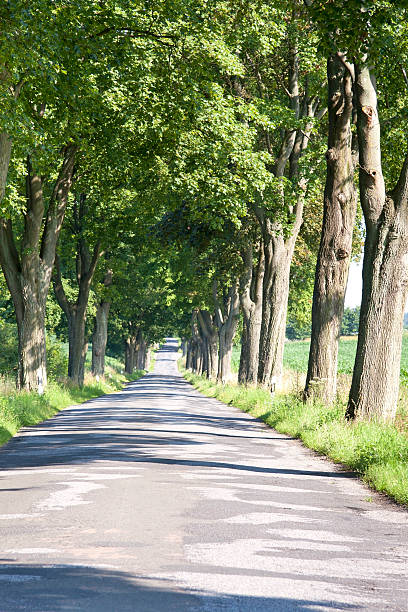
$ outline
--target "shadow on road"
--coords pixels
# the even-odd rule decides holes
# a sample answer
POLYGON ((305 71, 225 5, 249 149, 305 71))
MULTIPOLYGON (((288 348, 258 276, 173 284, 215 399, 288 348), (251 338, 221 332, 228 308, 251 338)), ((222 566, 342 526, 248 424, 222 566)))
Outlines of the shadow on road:
MULTIPOLYGON (((265 426, 264 432, 252 428, 253 419, 247 416, 222 416, 208 411, 208 399, 196 393, 186 381, 179 376, 148 374, 140 380, 129 384, 124 391, 91 400, 84 404, 66 409, 51 419, 26 431, 29 435, 17 436, 0 449, 0 467, 8 469, 16 468, 53 466, 69 464, 81 464, 104 460, 123 462, 137 462, 221 469, 262 474, 282 474, 336 478, 355 478, 354 473, 337 470, 325 471, 271 468, 254 465, 249 461, 230 462, 196 458, 187 459, 174 453, 176 448, 198 447, 206 442, 204 436, 214 435, 221 437, 225 431, 225 438, 239 437, 243 439, 267 442, 277 438, 273 431, 269 434, 265 426), (191 398, 191 410, 180 410, 176 398, 191 398), (171 457, 162 456, 161 450, 171 449, 171 457)), ((288 444, 291 438, 280 437, 283 445, 288 444)), ((165 347, 162 351, 175 351, 165 347)))
POLYGON ((145 612, 186 612, 238 610, 242 612, 295 611, 301 612, 320 609, 353 610, 361 609, 361 607, 336 601, 307 600, 271 597, 233 596, 226 594, 216 594, 196 592, 187 592, 180 590, 169 580, 139 578, 123 572, 73 565, 57 565, 13 564, 0 567, 0 581, 2 585, 1 608, 2 612, 11 612, 17 610, 29 610, 33 612, 44 612, 60 610, 85 610, 89 611, 118 610, 117 604, 120 600, 120 611, 145 612))

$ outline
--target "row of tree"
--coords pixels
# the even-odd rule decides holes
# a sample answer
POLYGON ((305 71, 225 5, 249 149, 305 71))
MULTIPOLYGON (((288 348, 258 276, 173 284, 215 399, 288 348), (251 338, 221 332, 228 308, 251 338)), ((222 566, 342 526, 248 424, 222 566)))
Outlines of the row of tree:
POLYGON ((22 0, 10 0, 1 6, 0 67, 0 262, 11 298, 18 331, 18 387, 31 390, 46 384, 46 320, 57 304, 65 316, 56 331, 69 340, 68 374, 77 384, 83 382, 90 313, 94 314, 93 370, 100 375, 107 341, 112 351, 125 346, 127 370, 146 365, 147 345, 171 328, 185 338, 188 366, 224 381, 230 376, 231 348, 237 329, 241 335, 240 383, 270 387, 281 378, 287 314, 291 321, 307 323, 313 294, 311 346, 305 396, 332 402, 336 394, 337 352, 350 258, 361 249, 360 215, 356 213, 358 191, 365 223, 364 278, 357 353, 347 416, 393 419, 397 403, 403 314, 407 293, 407 160, 398 168, 404 147, 407 43, 405 7, 386 1, 378 3, 320 0, 226 2, 197 0, 153 1, 148 7, 125 0, 109 4, 96 1, 33 0, 29 8, 22 0), (387 126, 380 137, 380 118, 387 126), (396 186, 387 193, 385 183, 396 186))

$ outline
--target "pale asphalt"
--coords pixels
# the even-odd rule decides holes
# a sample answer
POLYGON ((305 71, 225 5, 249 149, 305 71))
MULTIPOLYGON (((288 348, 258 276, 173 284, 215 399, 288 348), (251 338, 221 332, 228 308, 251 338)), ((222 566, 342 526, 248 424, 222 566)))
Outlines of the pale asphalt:
POLYGON ((279 434, 244 413, 198 394, 177 372, 175 342, 170 340, 158 355, 154 373, 126 387, 124 391, 72 407, 37 427, 27 428, 0 450, 1 486, 0 519, 1 536, 0 611, 37 611, 234 612, 334 610, 408 610, 408 513, 368 490, 354 476, 303 448, 299 442, 279 434))

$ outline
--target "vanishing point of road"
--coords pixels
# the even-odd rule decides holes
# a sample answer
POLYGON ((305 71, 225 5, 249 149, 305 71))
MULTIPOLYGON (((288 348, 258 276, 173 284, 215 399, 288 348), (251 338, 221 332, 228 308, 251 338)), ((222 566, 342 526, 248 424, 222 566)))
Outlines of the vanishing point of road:
POLYGON ((127 386, 124 391, 69 408, 39 426, 25 429, 0 450, 0 546, 0 611, 35 611, 234 612, 334 610, 408 610, 408 513, 370 491, 352 475, 302 447, 298 441, 276 433, 248 415, 197 393, 176 371, 176 342, 169 339, 157 358, 154 372, 127 386))

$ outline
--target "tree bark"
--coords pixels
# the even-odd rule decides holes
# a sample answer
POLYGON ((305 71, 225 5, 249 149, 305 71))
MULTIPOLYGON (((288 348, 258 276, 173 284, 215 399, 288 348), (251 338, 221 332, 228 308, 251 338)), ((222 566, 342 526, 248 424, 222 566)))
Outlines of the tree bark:
MULTIPOLYGON (((108 334, 108 319, 111 302, 105 298, 99 301, 95 317, 94 328, 92 339, 92 374, 95 376, 104 376, 105 364, 105 357, 108 334)), ((104 289, 112 285, 112 270, 107 270, 103 281, 104 289)))
POLYGON ((215 317, 205 310, 199 310, 197 314, 199 323, 200 331, 202 332, 204 349, 203 352, 203 358, 202 373, 206 373, 207 378, 216 378, 218 366, 218 335, 217 328, 214 321, 215 317))
POLYGON ((139 370, 146 370, 146 365, 148 350, 148 346, 143 334, 143 330, 139 329, 137 340, 137 345, 136 368, 139 370))
POLYGON ((408 288, 408 153, 405 159, 396 187, 387 196, 383 176, 380 143, 380 125, 377 108, 377 99, 374 77, 366 65, 356 67, 357 126, 358 130, 360 175, 360 197, 366 225, 366 236, 363 266, 363 291, 360 318, 360 328, 352 382, 346 416, 355 419, 365 418, 386 421, 394 420, 396 414, 399 386, 403 317, 408 288))
POLYGON ((224 383, 232 379, 231 365, 233 344, 233 340, 237 329, 239 317, 239 303, 238 282, 233 283, 229 289, 222 297, 222 305, 219 301, 217 291, 217 283, 215 282, 213 286, 213 295, 215 310, 215 320, 218 331, 219 348, 218 359, 217 381, 224 383))
POLYGON ((191 369, 192 371, 193 357, 193 341, 190 337, 187 341, 186 360, 186 368, 187 370, 191 369))
POLYGON ((292 49, 291 54, 288 89, 293 112, 296 119, 300 117, 309 118, 303 129, 298 129, 293 136, 293 130, 288 130, 284 139, 279 156, 275 164, 274 173, 276 178, 283 177, 286 167, 289 161, 289 179, 298 186, 295 204, 286 204, 283 185, 277 195, 282 199, 282 209, 289 212, 288 227, 271 215, 265 207, 256 207, 255 211, 260 225, 265 257, 265 270, 263 284, 263 307, 259 355, 258 383, 268 388, 280 382, 283 366, 283 354, 288 303, 290 267, 298 234, 303 221, 303 209, 307 180, 299 176, 298 162, 308 145, 313 123, 311 119, 315 116, 319 101, 314 98, 309 98, 307 91, 304 92, 302 105, 300 101, 298 78, 298 63, 296 50, 292 49))
POLYGON ((241 280, 240 301, 244 319, 243 333, 241 345, 241 350, 238 380, 241 384, 250 385, 256 385, 257 381, 259 364, 259 349, 262 320, 263 280, 265 268, 265 261, 264 257, 263 244, 260 243, 257 263, 254 267, 253 256, 253 247, 251 244, 243 251, 242 256, 245 268, 243 276, 241 280))
POLYGON ((68 375, 74 384, 82 387, 84 380, 85 362, 88 343, 85 337, 88 301, 92 282, 101 253, 101 246, 99 242, 95 245, 91 255, 82 231, 82 224, 86 213, 85 202, 85 196, 81 195, 79 203, 78 218, 78 235, 76 260, 77 268, 76 278, 78 286, 78 295, 75 302, 70 302, 67 297, 63 288, 59 258, 55 258, 55 273, 53 279, 54 292, 58 303, 66 316, 68 324, 69 349, 68 370, 68 375))
POLYGON ((283 355, 285 336, 289 289, 290 268, 296 240, 300 229, 303 208, 299 201, 298 218, 292 228, 290 237, 285 240, 280 230, 269 219, 264 218, 262 224, 263 230, 265 261, 265 272, 263 286, 262 322, 261 327, 259 357, 258 381, 261 385, 269 388, 273 384, 277 384, 281 378, 283 365, 283 355))
POLYGON ((19 345, 19 359, 17 379, 17 388, 42 392, 47 384, 45 338, 45 307, 54 263, 56 246, 65 212, 74 169, 74 161, 77 148, 73 145, 64 148, 64 159, 52 192, 45 221, 43 219, 45 209, 42 186, 42 178, 33 172, 29 157, 27 161, 26 198, 26 211, 23 216, 24 220, 23 236, 19 253, 16 247, 11 219, 0 219, 0 261, 14 305, 18 329, 19 345))
POLYGON ((203 373, 205 367, 204 356, 204 344, 203 339, 201 335, 201 329, 199 325, 198 318, 198 311, 194 310, 192 314, 191 325, 191 367, 192 371, 199 375, 203 373))
POLYGON ((108 329, 108 317, 111 303, 107 301, 103 301, 98 304, 95 318, 93 335, 92 336, 92 374, 95 376, 104 376, 105 366, 105 358, 108 335, 107 331, 108 329))
POLYGON ((312 330, 307 377, 304 394, 305 398, 317 398, 328 404, 332 403, 336 398, 338 342, 344 309, 344 303, 352 245, 353 230, 355 221, 357 198, 354 182, 355 158, 352 148, 351 124, 353 105, 352 76, 339 55, 329 57, 327 66, 328 82, 328 117, 329 123, 326 182, 324 197, 324 209, 322 233, 316 268, 312 313, 312 330))
POLYGON ((133 335, 126 338, 125 345, 125 372, 130 375, 133 374, 136 367, 137 351, 137 339, 135 335, 133 335))
POLYGON ((8 134, 4 132, 0 132, 0 204, 4 197, 11 155, 12 146, 12 142, 8 134))

